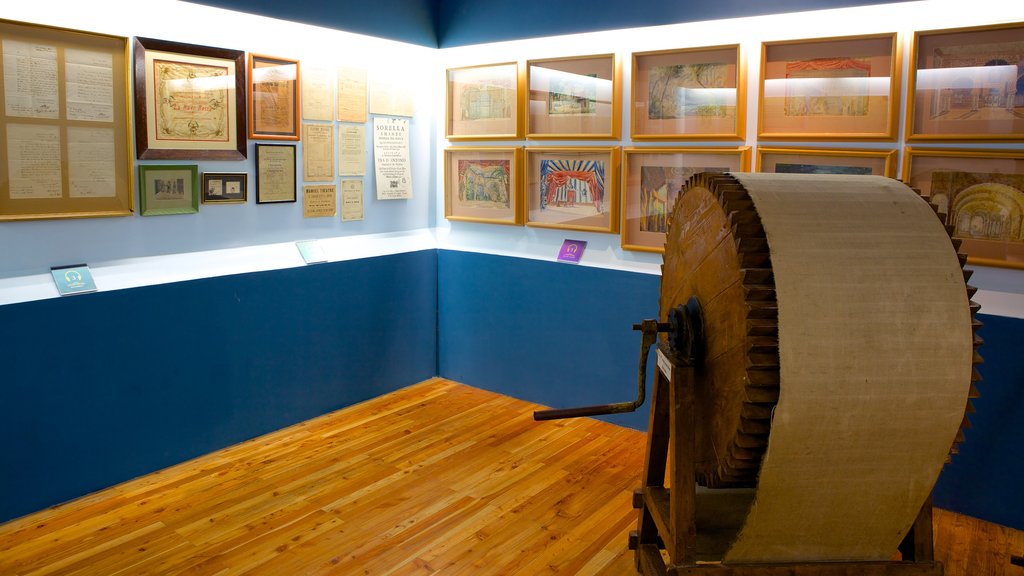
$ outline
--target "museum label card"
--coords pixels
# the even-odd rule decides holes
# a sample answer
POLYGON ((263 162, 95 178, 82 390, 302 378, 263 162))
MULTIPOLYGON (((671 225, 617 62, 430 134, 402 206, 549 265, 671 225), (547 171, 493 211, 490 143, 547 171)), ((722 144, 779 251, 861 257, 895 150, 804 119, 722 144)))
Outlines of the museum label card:
POLYGON ((72 295, 98 291, 90 271, 86 264, 75 265, 51 268, 51 273, 59 293, 62 296, 72 295))

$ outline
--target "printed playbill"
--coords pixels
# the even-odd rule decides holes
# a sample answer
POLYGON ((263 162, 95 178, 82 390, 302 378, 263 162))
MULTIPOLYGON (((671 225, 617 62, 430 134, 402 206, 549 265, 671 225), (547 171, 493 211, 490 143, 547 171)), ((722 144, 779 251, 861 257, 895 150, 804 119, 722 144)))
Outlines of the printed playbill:
POLYGON ((333 120, 334 112, 335 77, 333 68, 305 66, 301 78, 301 103, 303 119, 329 121, 333 120))
POLYGON ((409 149, 409 120, 402 118, 379 118, 374 118, 374 159, 376 182, 376 195, 378 200, 407 199, 411 197, 411 173, 409 149))
POLYGON ((364 219, 363 202, 363 184, 362 180, 344 180, 341 182, 342 210, 341 217, 342 221, 356 221, 364 219))
POLYGON ((332 124, 303 124, 303 157, 304 181, 331 181, 335 178, 334 165, 334 128, 332 124))
POLYGON ((341 176, 363 176, 365 172, 365 126, 339 126, 339 172, 341 176))

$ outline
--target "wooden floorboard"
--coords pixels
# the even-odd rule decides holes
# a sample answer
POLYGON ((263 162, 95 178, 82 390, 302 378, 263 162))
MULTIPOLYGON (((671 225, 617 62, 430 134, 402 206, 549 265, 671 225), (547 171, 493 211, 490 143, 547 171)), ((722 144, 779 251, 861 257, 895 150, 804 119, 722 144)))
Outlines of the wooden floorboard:
MULTIPOLYGON (((357 574, 407 576, 444 575, 633 574, 633 556, 626 546, 628 532, 636 526, 630 493, 638 485, 645 444, 643 433, 587 419, 536 423, 530 416, 536 405, 440 379, 433 379, 7 523, 0 526, 0 575, 268 574, 272 575, 357 574)), ((1009 554, 1024 552, 1022 533, 939 510, 936 515, 937 557, 947 563, 947 575, 978 574, 1024 576, 1024 569, 1009 568, 1009 554)))

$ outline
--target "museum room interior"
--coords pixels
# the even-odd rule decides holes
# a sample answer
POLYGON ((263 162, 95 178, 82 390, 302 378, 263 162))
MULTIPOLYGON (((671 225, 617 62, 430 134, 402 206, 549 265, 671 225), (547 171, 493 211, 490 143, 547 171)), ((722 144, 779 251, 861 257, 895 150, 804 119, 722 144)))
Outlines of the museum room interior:
MULTIPOLYGON (((8 2, 0 11, 0 574, 628 574, 645 567, 632 548, 650 549, 669 566, 644 573, 1024 575, 1024 2, 785 0, 779 2, 389 0, 8 2), (883 387, 844 389, 839 417, 814 414, 844 432, 801 429, 781 414, 786 375, 769 403, 739 398, 729 472, 696 477, 743 501, 736 525, 720 544, 698 509, 696 544, 707 556, 673 543, 684 531, 660 517, 645 524, 655 392, 694 373, 684 358, 652 350, 642 380, 648 401, 633 412, 536 422, 533 411, 629 401, 637 393, 638 323, 661 319, 660 332, 701 337, 720 322, 705 301, 704 321, 683 314, 669 322, 666 304, 693 287, 692 238, 733 239, 737 251, 761 250, 776 266, 777 318, 768 334, 777 377, 783 331, 835 344, 821 362, 835 377, 853 381, 864 369, 883 387), (884 541, 870 551, 743 556, 738 533, 769 460, 782 460, 780 429, 795 430, 797 447, 826 438, 834 477, 876 467, 877 485, 905 508, 901 516, 859 496, 834 503, 822 470, 795 468, 802 490, 842 528, 815 528, 840 540, 884 541), (895 256, 916 234, 897 200, 877 200, 899 212, 894 225, 865 199, 886 186, 914 189, 939 206, 923 225, 947 234, 942 282, 955 283, 955 328, 915 321, 943 306, 925 269, 928 255, 895 256), (931 411, 945 361, 956 365, 956 410, 934 408, 955 426, 936 433, 944 453, 902 478, 880 462, 913 460, 902 442, 938 420, 931 411), (860 214, 842 254, 786 278, 786 238, 801 228, 837 233, 860 214), (689 224, 676 202, 687 180, 722 205, 722 230, 689 224), (816 181, 798 221, 772 220, 773 183, 816 181), (794 298, 809 335, 783 316, 784 283, 822 295, 814 313, 806 298, 794 298), (733 211, 760 217, 758 249, 733 211), (820 328, 834 314, 862 315, 848 328, 820 328), (958 337, 968 356, 952 358, 942 346, 958 337), (894 226, 895 251, 880 239, 894 226)), ((764 333, 735 336, 746 343, 746 394, 764 333)), ((749 319, 761 296, 752 288, 741 294, 749 319)), ((800 519, 814 514, 798 505, 777 516, 800 519)))

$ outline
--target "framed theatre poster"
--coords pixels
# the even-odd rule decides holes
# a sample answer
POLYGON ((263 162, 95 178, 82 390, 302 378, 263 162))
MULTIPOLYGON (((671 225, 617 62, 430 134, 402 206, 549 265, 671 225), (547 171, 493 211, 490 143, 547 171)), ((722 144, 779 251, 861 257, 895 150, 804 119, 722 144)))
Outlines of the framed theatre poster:
POLYGON ((745 146, 733 148, 625 148, 623 156, 623 190, 621 236, 621 244, 623 249, 663 253, 671 212, 682 186, 695 174, 702 172, 740 172, 750 170, 750 148, 745 146))
POLYGON ((249 98, 248 102, 249 120, 249 138, 271 140, 300 140, 299 127, 300 82, 298 61, 251 54, 249 54, 249 98))
POLYGON ((447 69, 446 112, 446 138, 452 140, 495 139, 512 139, 521 138, 523 133, 522 98, 520 70, 516 62, 447 69))
POLYGON ((203 172, 202 177, 202 203, 233 204, 244 204, 247 200, 247 173, 225 173, 203 172))
POLYGON ((618 232, 618 171, 619 147, 581 147, 577 148, 526 148, 526 193, 526 224, 530 226, 613 233, 618 232))
POLYGON ((1024 268, 1024 150, 979 150, 914 149, 907 147, 904 159, 903 181, 917 189, 933 203, 945 217, 945 223, 955 229, 954 236, 963 240, 961 251, 967 253, 969 263, 981 265, 1024 268))
POLYGON ((296 145, 280 144, 262 144, 256 143, 256 202, 260 204, 269 203, 283 203, 296 202, 297 198, 296 153, 296 145))
POLYGON ((914 35, 909 82, 910 99, 908 104, 907 123, 908 140, 1024 140, 1024 22, 994 26, 918 32, 914 35))
POLYGON ((876 35, 762 43, 761 78, 758 136, 763 139, 859 139, 892 140, 896 137, 899 81, 899 53, 896 33, 876 35))
POLYGON ((130 142, 128 38, 0 20, 0 52, 3 71, 0 83, 0 221, 131 215, 133 207, 133 182, 130 142))
POLYGON ((839 149, 810 149, 758 147, 755 171, 759 172, 774 173, 871 175, 895 177, 897 152, 893 150, 839 149))
POLYGON ((528 91, 527 137, 533 139, 618 139, 620 132, 620 66, 616 54, 599 55, 527 61, 527 81, 528 91))
POLYGON ((449 148, 445 150, 445 216, 448 220, 517 225, 523 224, 521 181, 522 148, 517 147, 501 148, 449 148))
POLYGON ((632 58, 631 115, 631 136, 635 140, 723 139, 743 140, 745 127, 745 97, 744 68, 739 45, 634 53, 632 58))
POLYGON ((242 51, 208 47, 154 39, 135 37, 135 109, 136 155, 143 159, 244 160, 247 152, 245 59, 242 51))
POLYGON ((198 167, 194 165, 139 165, 140 209, 143 216, 197 213, 199 204, 199 178, 198 167))

